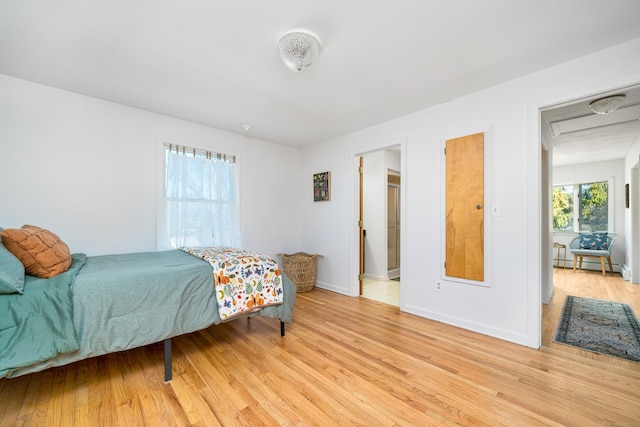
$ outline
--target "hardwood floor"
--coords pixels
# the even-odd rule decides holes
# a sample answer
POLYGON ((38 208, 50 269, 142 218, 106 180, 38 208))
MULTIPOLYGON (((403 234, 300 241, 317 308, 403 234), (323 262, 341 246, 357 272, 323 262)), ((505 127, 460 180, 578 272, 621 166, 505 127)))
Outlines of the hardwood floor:
POLYGON ((620 274, 607 273, 604 277, 600 271, 586 270, 578 271, 574 273, 572 269, 554 268, 554 295, 549 305, 543 305, 543 346, 550 349, 574 354, 615 365, 621 365, 631 369, 640 370, 640 363, 628 362, 618 358, 610 357, 587 351, 563 344, 553 343, 553 339, 560 315, 567 295, 620 302, 630 305, 637 316, 640 316, 640 287, 623 280, 620 274))
MULTIPOLYGON (((0 426, 65 426, 181 426, 185 425, 266 426, 290 425, 431 426, 464 425, 516 426, 557 425, 581 426, 600 425, 637 426, 640 418, 640 364, 616 362, 577 354, 549 342, 539 351, 399 312, 399 308, 363 298, 352 298, 319 289, 298 295, 293 323, 287 327, 286 338, 279 337, 279 322, 269 319, 238 320, 174 339, 174 381, 163 384, 162 344, 158 344, 92 359, 9 380, 0 380, 0 426)), ((619 284, 600 284, 596 274, 567 272, 559 272, 555 299, 545 312, 545 330, 553 329, 551 317, 572 285, 599 295, 603 286, 617 298, 619 284)), ((638 293, 631 298, 638 314, 638 293)))

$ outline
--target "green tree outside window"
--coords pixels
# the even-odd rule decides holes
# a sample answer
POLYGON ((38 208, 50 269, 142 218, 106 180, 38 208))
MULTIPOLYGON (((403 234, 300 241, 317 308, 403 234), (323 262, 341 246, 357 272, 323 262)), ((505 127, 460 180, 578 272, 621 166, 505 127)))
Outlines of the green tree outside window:
POLYGON ((573 186, 561 186, 553 188, 553 226, 554 230, 573 230, 573 186))
POLYGON ((608 184, 605 182, 597 182, 599 183, 581 184, 580 189, 580 231, 607 231, 608 227, 608 184))
POLYGON ((597 182, 553 187, 552 205, 553 215, 553 225, 554 231, 566 231, 585 232, 608 231, 609 225, 609 211, 608 182, 597 182))

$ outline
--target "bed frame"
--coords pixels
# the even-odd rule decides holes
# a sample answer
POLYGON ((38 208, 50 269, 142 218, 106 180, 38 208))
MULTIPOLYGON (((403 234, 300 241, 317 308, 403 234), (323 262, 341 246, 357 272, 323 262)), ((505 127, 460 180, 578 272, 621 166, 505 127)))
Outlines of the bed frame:
MULTIPOLYGON (((164 340, 164 380, 166 384, 172 380, 172 345, 171 338, 169 338, 164 340)), ((280 332, 281 336, 285 337, 285 325, 284 321, 280 321, 280 332)), ((250 320, 250 316, 248 319, 250 320)))
POLYGON ((283 274, 282 281, 284 294, 282 303, 268 305, 221 319, 217 310, 211 264, 182 251, 167 251, 108 255, 89 257, 83 254, 75 254, 69 271, 50 279, 41 279, 25 275, 28 285, 24 294, 0 295, 0 312, 13 313, 2 318, 12 320, 8 326, 25 324, 26 319, 45 319, 40 323, 31 323, 32 327, 24 329, 24 336, 12 337, 9 344, 16 345, 16 351, 0 359, 0 377, 15 377, 101 355, 162 342, 164 347, 164 376, 166 383, 172 380, 172 338, 230 321, 258 315, 279 320, 281 336, 285 336, 285 323, 290 322, 296 295, 296 286, 283 274), (20 351, 19 344, 37 335, 36 331, 45 337, 45 351, 20 351), (44 323, 59 326, 61 333, 55 334, 32 330, 44 323), (183 309, 188 311, 185 315, 169 317, 179 319, 164 323, 167 312, 177 314, 183 309), (35 317, 29 307, 34 305, 42 308, 35 317), (73 282, 73 295, 69 290, 73 282), (38 303, 43 300, 47 305, 38 303))

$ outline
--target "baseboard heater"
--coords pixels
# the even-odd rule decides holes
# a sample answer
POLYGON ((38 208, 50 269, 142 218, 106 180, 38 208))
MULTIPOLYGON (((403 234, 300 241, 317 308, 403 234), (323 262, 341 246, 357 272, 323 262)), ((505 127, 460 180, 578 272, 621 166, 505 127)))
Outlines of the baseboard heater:
POLYGON ((631 271, 629 267, 625 264, 624 263, 621 267, 621 273, 624 280, 629 281, 630 281, 631 273, 631 271))

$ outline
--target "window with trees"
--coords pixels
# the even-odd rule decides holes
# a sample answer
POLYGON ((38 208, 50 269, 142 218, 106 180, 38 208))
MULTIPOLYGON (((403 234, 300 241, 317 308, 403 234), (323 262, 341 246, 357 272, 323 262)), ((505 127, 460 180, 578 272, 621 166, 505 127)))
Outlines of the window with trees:
POLYGON ((557 186, 553 186, 553 227, 555 232, 582 232, 613 231, 612 220, 612 207, 610 201, 609 189, 612 187, 610 181, 596 182, 557 186))

